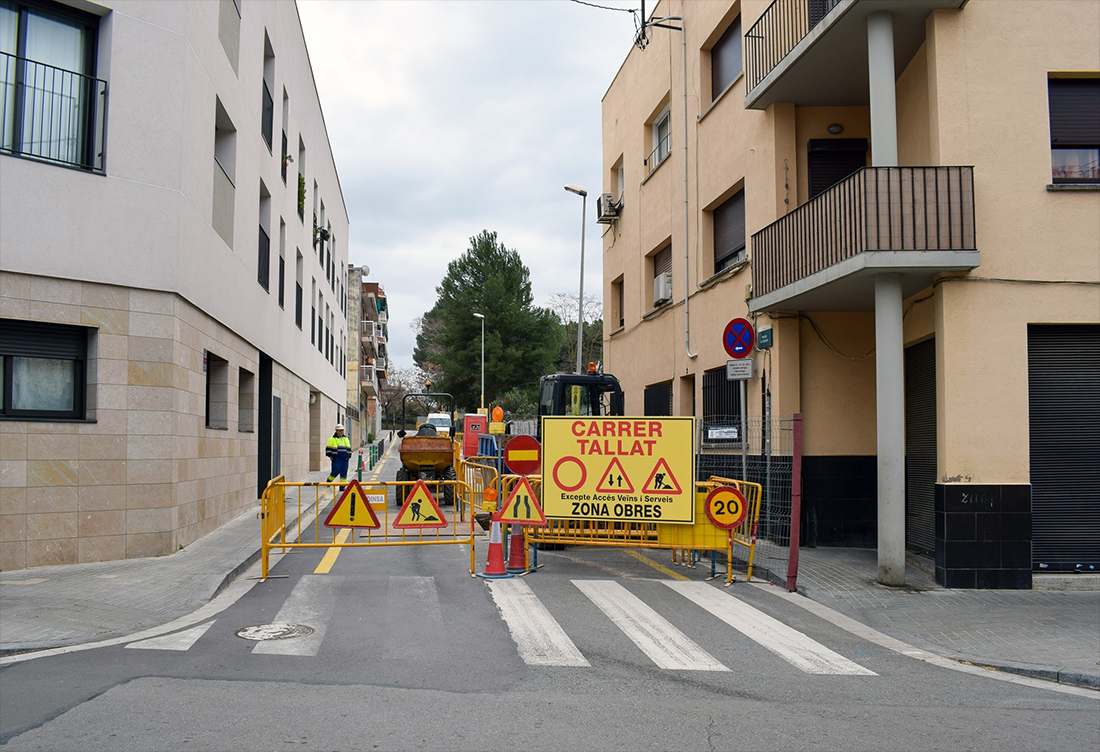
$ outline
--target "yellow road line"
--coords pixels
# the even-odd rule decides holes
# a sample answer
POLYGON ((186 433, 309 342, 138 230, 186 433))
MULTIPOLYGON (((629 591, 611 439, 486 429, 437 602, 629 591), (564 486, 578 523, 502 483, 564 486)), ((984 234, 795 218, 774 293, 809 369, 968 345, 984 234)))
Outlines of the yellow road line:
POLYGON ((690 578, 680 574, 654 561, 647 556, 639 552, 627 549, 626 553, 647 565, 668 576, 676 580, 690 581, 690 578))
MULTIPOLYGON (((328 574, 342 549, 335 546, 329 548, 321 561, 315 570, 313 574, 328 574)), ((351 528, 342 528, 337 535, 335 543, 344 544, 347 540, 351 532, 351 528)))

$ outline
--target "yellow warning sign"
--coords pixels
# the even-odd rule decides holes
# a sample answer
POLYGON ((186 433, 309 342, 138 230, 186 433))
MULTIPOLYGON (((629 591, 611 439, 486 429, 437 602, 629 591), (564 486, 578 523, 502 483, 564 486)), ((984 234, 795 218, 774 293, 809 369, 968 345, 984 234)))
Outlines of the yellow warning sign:
POLYGON ((414 528, 441 528, 449 525, 439 506, 423 480, 418 480, 411 488, 411 490, 393 523, 393 527, 401 529, 414 528))
POLYGON ((523 525, 545 526, 547 521, 536 494, 525 475, 510 494, 507 501, 498 516, 494 515, 494 519, 503 523, 523 525))
POLYGON ((366 495, 357 480, 352 480, 347 486, 323 524, 330 527, 338 527, 376 529, 382 527, 371 505, 367 502, 366 495))
POLYGON ((543 452, 542 507, 547 517, 561 519, 665 522, 670 523, 694 523, 694 487, 695 423, 693 417, 547 417, 542 421, 543 452))

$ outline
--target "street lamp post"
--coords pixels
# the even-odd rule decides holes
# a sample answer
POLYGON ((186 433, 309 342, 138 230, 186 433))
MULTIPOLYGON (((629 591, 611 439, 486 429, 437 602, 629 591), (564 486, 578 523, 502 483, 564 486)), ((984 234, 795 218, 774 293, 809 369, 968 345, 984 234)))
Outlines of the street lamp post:
POLYGON ((474 312, 473 316, 481 320, 481 402, 480 406, 483 411, 485 407, 484 403, 485 381, 485 317, 483 314, 474 312))
POLYGON ((582 210, 580 272, 577 333, 576 358, 576 374, 582 374, 582 340, 584 316, 583 311, 583 285, 584 269, 586 202, 587 190, 574 185, 568 184, 563 187, 568 191, 582 197, 582 210))

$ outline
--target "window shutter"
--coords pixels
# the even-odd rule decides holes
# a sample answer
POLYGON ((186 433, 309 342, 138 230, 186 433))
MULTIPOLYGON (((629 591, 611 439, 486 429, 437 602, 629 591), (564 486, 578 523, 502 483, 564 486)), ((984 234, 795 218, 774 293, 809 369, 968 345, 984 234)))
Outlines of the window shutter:
POLYGON ((621 279, 618 283, 618 317, 619 321, 618 326, 620 327, 624 326, 624 285, 625 279, 621 279))
POLYGON ((83 327, 4 319, 0 321, 0 354, 30 357, 83 360, 86 356, 88 328, 83 327))
POLYGON ((1100 79, 1050 79, 1048 83, 1051 140, 1052 146, 1068 147, 1077 146, 1100 146, 1100 79))
POLYGON ((711 50, 711 66, 712 82, 711 99, 717 98, 740 74, 742 70, 742 38, 741 19, 739 15, 714 46, 711 50))
POLYGON ((738 254, 744 250, 746 244, 745 233, 745 196, 743 188, 713 210, 714 234, 714 258, 716 271, 722 268, 722 262, 738 254))
POLYGON ((672 246, 669 245, 654 255, 654 275, 655 277, 663 273, 672 271, 672 246))
POLYGON ((813 198, 858 170, 866 166, 866 154, 869 142, 865 139, 810 139, 808 149, 808 166, 809 198, 813 198))

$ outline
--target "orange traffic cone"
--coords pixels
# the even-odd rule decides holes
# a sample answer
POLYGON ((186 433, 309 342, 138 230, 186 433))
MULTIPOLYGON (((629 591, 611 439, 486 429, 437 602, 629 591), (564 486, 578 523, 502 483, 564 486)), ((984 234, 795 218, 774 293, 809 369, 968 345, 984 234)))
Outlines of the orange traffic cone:
POLYGON ((510 550, 509 559, 505 570, 512 573, 518 573, 525 572, 527 568, 526 563, 526 553, 525 538, 522 527, 518 525, 512 525, 510 529, 510 550))
POLYGON ((501 527, 501 522, 494 520, 491 525, 488 556, 485 571, 477 576, 485 578, 507 578, 515 576, 506 572, 504 560, 501 527))

